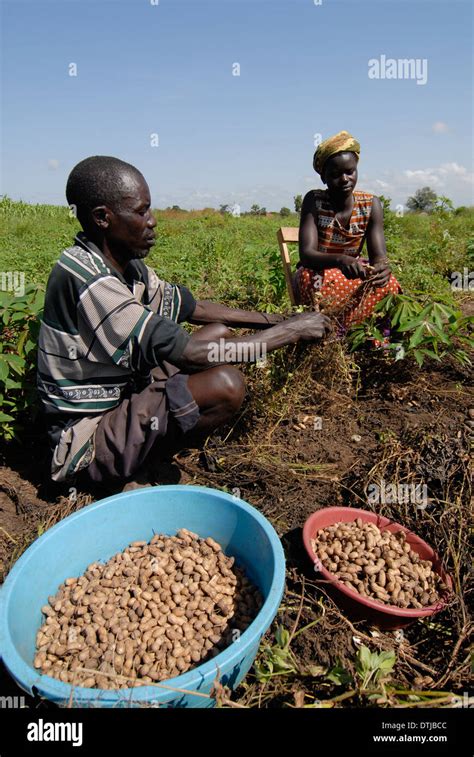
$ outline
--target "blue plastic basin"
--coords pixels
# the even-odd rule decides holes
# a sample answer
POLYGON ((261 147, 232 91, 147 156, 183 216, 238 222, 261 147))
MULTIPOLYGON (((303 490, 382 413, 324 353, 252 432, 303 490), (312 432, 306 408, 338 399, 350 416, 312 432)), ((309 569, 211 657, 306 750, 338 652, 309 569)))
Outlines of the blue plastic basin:
POLYGON ((199 694, 209 695, 216 675, 224 686, 235 688, 249 670, 257 653, 260 640, 276 615, 283 594, 285 577, 285 560, 280 540, 270 523, 254 508, 247 503, 223 492, 204 487, 175 485, 151 487, 116 495, 97 502, 64 519, 35 541, 18 560, 10 572, 0 592, 0 649, 5 665, 20 687, 31 694, 36 693, 60 705, 112 707, 142 706, 191 707, 211 707, 216 700, 199 694), (205 538, 210 536, 220 543, 227 554, 234 557, 263 594, 264 604, 256 618, 237 640, 211 660, 182 675, 157 685, 117 690, 109 690, 75 687, 39 673, 33 666, 36 632, 45 620, 40 609, 66 578, 80 576, 93 561, 105 561, 135 540, 150 540, 155 533, 173 535, 183 526, 205 538))

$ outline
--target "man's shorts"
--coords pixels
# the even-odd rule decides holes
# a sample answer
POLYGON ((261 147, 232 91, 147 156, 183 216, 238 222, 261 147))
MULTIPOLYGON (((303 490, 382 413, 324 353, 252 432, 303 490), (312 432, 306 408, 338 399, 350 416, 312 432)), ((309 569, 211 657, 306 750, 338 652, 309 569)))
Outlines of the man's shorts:
POLYGON ((188 375, 182 373, 174 366, 164 362, 163 367, 152 369, 153 382, 140 392, 134 393, 127 399, 123 399, 120 405, 104 414, 95 432, 95 456, 91 463, 81 473, 85 478, 98 483, 110 482, 119 479, 126 479, 134 475, 144 462, 154 445, 165 453, 179 438, 183 434, 192 430, 199 419, 199 408, 188 387, 188 375))

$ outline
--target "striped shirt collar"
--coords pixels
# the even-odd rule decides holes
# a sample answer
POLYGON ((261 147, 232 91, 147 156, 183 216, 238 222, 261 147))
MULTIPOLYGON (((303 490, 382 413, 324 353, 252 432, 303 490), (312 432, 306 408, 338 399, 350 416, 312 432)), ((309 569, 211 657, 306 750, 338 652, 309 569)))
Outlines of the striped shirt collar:
POLYGON ((97 245, 87 238, 84 232, 80 231, 75 237, 75 243, 83 249, 95 255, 99 255, 109 269, 111 273, 115 274, 124 284, 128 285, 129 283, 122 273, 118 269, 114 267, 109 258, 107 258, 97 245))

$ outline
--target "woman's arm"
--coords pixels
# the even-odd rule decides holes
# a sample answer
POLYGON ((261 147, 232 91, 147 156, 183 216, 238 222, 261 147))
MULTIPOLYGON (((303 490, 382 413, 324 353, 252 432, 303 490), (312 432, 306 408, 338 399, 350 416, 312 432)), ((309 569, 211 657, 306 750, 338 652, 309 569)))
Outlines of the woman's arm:
POLYGON ((326 268, 339 268, 346 278, 353 279, 359 278, 364 279, 368 276, 362 263, 356 260, 350 256, 318 252, 318 233, 314 213, 314 197, 313 192, 308 192, 305 197, 302 205, 299 234, 299 249, 300 261, 304 267, 320 272, 326 268))
POLYGON ((366 240, 367 249, 370 263, 375 270, 375 274, 370 282, 376 287, 382 287, 386 285, 390 279, 391 271, 388 263, 383 224, 383 209, 379 198, 374 196, 372 203, 372 210, 367 229, 366 240))

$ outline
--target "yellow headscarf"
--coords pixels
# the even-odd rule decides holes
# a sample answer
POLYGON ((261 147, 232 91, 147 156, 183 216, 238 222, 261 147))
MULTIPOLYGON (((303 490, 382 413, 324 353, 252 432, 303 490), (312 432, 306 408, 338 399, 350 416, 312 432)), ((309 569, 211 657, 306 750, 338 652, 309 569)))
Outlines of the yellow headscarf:
POLYGON ((313 163, 313 167, 318 174, 322 175, 325 162, 332 156, 340 152, 350 151, 356 154, 358 159, 360 155, 360 143, 346 131, 342 131, 337 134, 328 138, 321 143, 314 154, 313 163))

